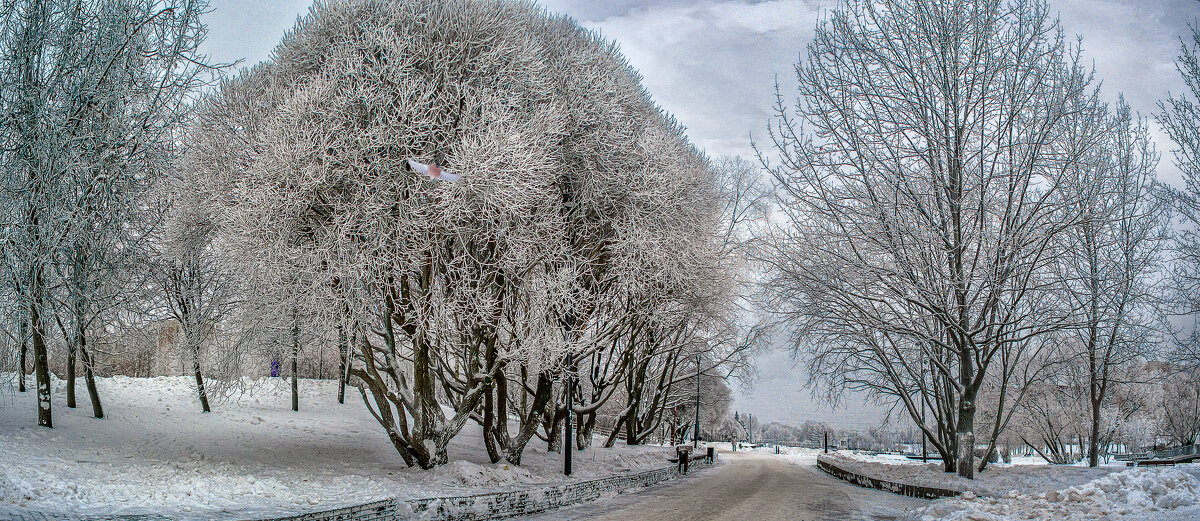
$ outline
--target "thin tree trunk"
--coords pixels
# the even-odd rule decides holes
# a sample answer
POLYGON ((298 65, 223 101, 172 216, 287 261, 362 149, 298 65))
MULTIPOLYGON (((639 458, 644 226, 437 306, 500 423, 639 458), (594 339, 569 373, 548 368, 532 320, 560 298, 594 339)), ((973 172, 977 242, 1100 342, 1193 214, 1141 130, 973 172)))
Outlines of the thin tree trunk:
POLYGON ((341 324, 338 324, 337 328, 339 347, 339 377, 338 404, 344 404, 344 399, 346 384, 346 372, 348 351, 347 338, 344 330, 341 324))
POLYGON ((72 340, 69 344, 67 356, 66 379, 66 406, 69 408, 76 408, 75 386, 78 343, 78 338, 72 340))
MULTIPOLYGON (((196 345, 191 347, 193 362, 193 368, 198 394, 202 407, 202 412, 206 413, 211 411, 207 397, 206 390, 202 375, 200 356, 200 347, 196 345)), ((188 343, 191 343, 190 338, 188 343)))
MULTIPOLYGON (((484 394, 483 417, 483 436, 485 448, 491 463, 495 463, 499 462, 502 456, 496 444, 497 433, 496 429, 495 396, 498 391, 494 388, 487 389, 484 394)), ((498 399, 502 401, 505 399, 503 396, 498 399)))
POLYGON ((292 349, 291 356, 291 403, 293 411, 298 411, 298 384, 297 379, 298 367, 299 335, 298 311, 294 306, 293 311, 292 349))
POLYGON ((1099 439, 1101 414, 1100 401, 1093 397, 1091 405, 1091 418, 1090 435, 1088 451, 1089 467, 1098 467, 1099 439))
MULTIPOLYGON (((103 419, 103 413, 94 378, 94 358, 86 352, 86 337, 85 322, 82 302, 77 300, 75 308, 75 324, 74 341, 75 348, 84 366, 85 379, 94 417, 103 419)), ((68 371, 70 376, 68 382, 68 402, 75 402, 75 387, 74 383, 75 377, 75 360, 70 360, 68 371)))
POLYGON ((27 356, 27 323, 23 316, 19 325, 20 359, 19 386, 19 392, 26 392, 27 356))
POLYGON ((84 341, 80 346, 80 354, 84 368, 86 385, 93 412, 95 418, 100 419, 104 417, 103 410, 99 396, 94 373, 94 367, 95 359, 87 352, 85 341, 85 337, 79 337, 84 341))
POLYGON ((625 421, 625 415, 620 415, 613 427, 613 429, 605 441, 604 446, 606 448, 612 448, 615 444, 619 437, 620 430, 622 429, 625 421))

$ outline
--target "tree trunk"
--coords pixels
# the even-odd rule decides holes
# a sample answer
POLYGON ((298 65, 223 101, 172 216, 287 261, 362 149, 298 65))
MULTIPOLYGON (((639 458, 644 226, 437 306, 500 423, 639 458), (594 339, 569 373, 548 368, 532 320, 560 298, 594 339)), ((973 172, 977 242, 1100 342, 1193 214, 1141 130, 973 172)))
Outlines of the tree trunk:
POLYGON ((958 427, 956 435, 958 452, 957 457, 957 472, 959 476, 969 479, 974 479, 974 457, 975 439, 973 428, 976 409, 975 404, 975 391, 970 389, 964 393, 960 403, 958 427))
POLYGON ((46 343, 45 342, 45 327, 41 320, 40 309, 41 299, 39 295, 41 288, 41 274, 39 269, 34 277, 35 281, 31 288, 31 293, 34 297, 30 309, 30 322, 33 342, 34 362, 34 369, 38 391, 38 425, 52 429, 51 390, 51 385, 48 368, 46 343))
POLYGON ((1091 416, 1090 435, 1088 451, 1088 460, 1089 467, 1098 467, 1098 462, 1099 440, 1101 414, 1101 410, 1099 401, 1093 398, 1091 405, 1091 416))
POLYGON ((20 360, 19 381, 19 392, 26 392, 27 356, 27 323, 23 316, 19 325, 20 360))
POLYGON ((626 437, 626 444, 629 446, 638 445, 637 433, 639 429, 636 421, 637 417, 636 409, 631 409, 625 419, 626 437))
MULTIPOLYGON (((95 383, 94 370, 94 357, 86 352, 86 335, 84 314, 82 302, 77 300, 75 310, 75 324, 76 330, 74 334, 76 349, 84 366, 86 385, 92 407, 94 417, 103 419, 103 412, 95 383)), ((75 372, 74 370, 75 362, 72 358, 68 363, 68 372, 69 376, 68 385, 68 402, 75 402, 74 389, 75 372)))
POLYGON ((577 414, 577 420, 578 430, 576 436, 577 439, 576 446, 578 450, 583 450, 589 448, 592 443, 592 434, 594 431, 597 415, 594 411, 590 413, 577 414))
POLYGON ((346 372, 348 352, 347 338, 344 330, 341 324, 337 325, 339 356, 339 377, 338 404, 344 404, 344 399, 346 384, 346 372))
MULTIPOLYGON (((497 391, 494 385, 485 391, 484 398, 483 437, 485 448, 491 463, 498 463, 502 456, 496 444, 496 438, 498 437, 496 421, 495 403, 497 391)), ((500 395, 499 400, 503 401, 506 398, 500 395)))
POLYGON ((193 370, 196 383, 198 396, 204 413, 211 412, 202 375, 200 356, 200 347, 196 344, 192 349, 193 370))
POLYGON ((544 371, 538 375, 532 404, 532 408, 522 422, 521 428, 517 436, 506 449, 505 459, 510 463, 520 466, 523 450, 529 441, 535 434, 539 424, 538 419, 548 407, 553 408, 552 400, 553 394, 552 381, 544 371))
POLYGON ((298 367, 299 335, 298 312, 294 306, 293 311, 292 350, 291 355, 291 404, 292 410, 298 412, 298 384, 297 379, 298 367))
POLYGON ((78 338, 70 340, 68 348, 66 372, 66 406, 69 408, 76 408, 76 404, 75 387, 78 343, 78 338))
POLYGON ((619 436, 620 431, 623 427, 625 420, 625 415, 621 414, 618 418, 613 427, 603 446, 606 448, 612 448, 615 444, 619 436))
MULTIPOLYGON (((95 359, 87 351, 85 342, 80 344, 80 354, 84 367, 85 379, 94 417, 100 420, 104 415, 96 384, 94 373, 94 365, 95 359)), ((85 339, 81 335, 80 339, 85 339)))

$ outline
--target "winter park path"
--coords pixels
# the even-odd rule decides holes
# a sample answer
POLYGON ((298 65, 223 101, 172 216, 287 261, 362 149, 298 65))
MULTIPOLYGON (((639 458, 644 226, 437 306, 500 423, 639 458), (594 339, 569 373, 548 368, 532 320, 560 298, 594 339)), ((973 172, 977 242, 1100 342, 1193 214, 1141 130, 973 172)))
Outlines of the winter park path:
POLYGON ((575 520, 654 520, 721 521, 780 520, 797 521, 894 519, 908 509, 924 505, 927 501, 857 487, 822 473, 814 464, 794 463, 773 455, 743 451, 720 453, 727 464, 633 494, 629 494, 531 517, 528 521, 575 520))

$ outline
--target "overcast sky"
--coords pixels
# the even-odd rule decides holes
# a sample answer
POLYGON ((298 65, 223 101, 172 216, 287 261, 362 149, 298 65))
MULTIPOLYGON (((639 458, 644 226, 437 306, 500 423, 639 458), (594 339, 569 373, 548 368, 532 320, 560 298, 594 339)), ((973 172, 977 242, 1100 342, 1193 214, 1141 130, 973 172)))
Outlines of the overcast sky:
MULTIPOLYGON (((818 16, 837 2, 830 0, 712 1, 664 0, 541 0, 549 10, 566 14, 618 43, 631 64, 642 72, 645 86, 659 104, 688 128, 688 138, 711 155, 739 154, 750 157, 750 135, 763 136, 770 114, 776 77, 784 87, 784 94, 794 97, 793 65, 811 39, 818 16)), ((1181 38, 1200 17, 1200 0, 1050 0, 1051 8, 1058 11, 1066 34, 1082 36, 1086 56, 1093 60, 1106 96, 1113 101, 1123 92, 1133 109, 1145 115, 1157 113, 1156 102, 1171 92, 1180 92, 1184 86, 1173 66, 1181 38)), ((214 10, 208 17, 210 33, 205 46, 214 61, 245 60, 245 66, 265 59, 281 36, 310 5, 309 0, 209 0, 214 10)), ((762 419, 797 422, 812 419, 856 427, 871 427, 878 423, 878 409, 848 403, 852 411, 832 411, 818 406, 801 387, 804 374, 793 366, 786 354, 774 353, 760 359, 760 375, 748 390, 737 389, 736 408, 757 413, 762 419)), ((1176 185, 1180 173, 1171 164, 1169 140, 1152 124, 1163 159, 1158 177, 1176 185)))

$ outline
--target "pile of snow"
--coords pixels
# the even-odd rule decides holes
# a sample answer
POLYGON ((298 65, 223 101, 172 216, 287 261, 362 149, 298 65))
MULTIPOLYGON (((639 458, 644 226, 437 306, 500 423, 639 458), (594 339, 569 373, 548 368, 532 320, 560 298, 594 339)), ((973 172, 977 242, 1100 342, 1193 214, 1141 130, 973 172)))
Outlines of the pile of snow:
POLYGON ((1023 494, 1040 493, 1084 484, 1119 470, 1118 466, 1093 468, 1077 466, 1023 465, 991 466, 985 471, 976 473, 975 480, 969 480, 952 473, 943 472, 941 463, 921 464, 918 460, 908 464, 897 464, 893 462, 877 461, 840 452, 822 456, 838 467, 857 474, 897 483, 961 491, 971 491, 979 495, 1003 497, 1014 491, 1023 494))
POLYGON ((540 482, 539 478, 524 468, 508 464, 488 464, 482 465, 463 460, 458 460, 439 467, 434 470, 435 477, 443 483, 447 484, 474 487, 481 487, 508 486, 526 483, 535 483, 540 482))
POLYGON ((901 518, 906 521, 937 521, 964 520, 997 521, 1009 519, 1050 519, 1067 521, 1082 520, 1154 520, 1159 521, 1200 519, 1200 480, 1190 473, 1177 468, 1157 469, 1139 469, 1113 473, 1085 484, 1058 490, 1029 495, 1014 492, 1002 498, 984 498, 967 491, 962 497, 936 501, 924 508, 912 511, 901 518))
POLYGON ((280 378, 243 382, 245 392, 214 404, 212 413, 201 413, 192 378, 186 377, 129 378, 117 377, 97 379, 107 418, 93 419, 85 389, 79 384, 79 408, 65 408, 65 381, 53 381, 54 429, 37 428, 35 393, 0 393, 0 513, 34 511, 92 515, 156 513, 189 519, 252 518, 329 509, 392 497, 411 498, 466 495, 533 485, 556 484, 667 466, 668 449, 653 446, 597 448, 575 453, 573 476, 562 477, 562 454, 547 451, 545 443, 533 439, 522 457, 522 466, 489 463, 478 426, 470 423, 449 447, 450 465, 433 471, 406 467, 378 423, 365 408, 356 390, 348 387, 345 405, 336 404, 336 381, 300 380, 300 412, 290 411, 290 383, 280 378))

